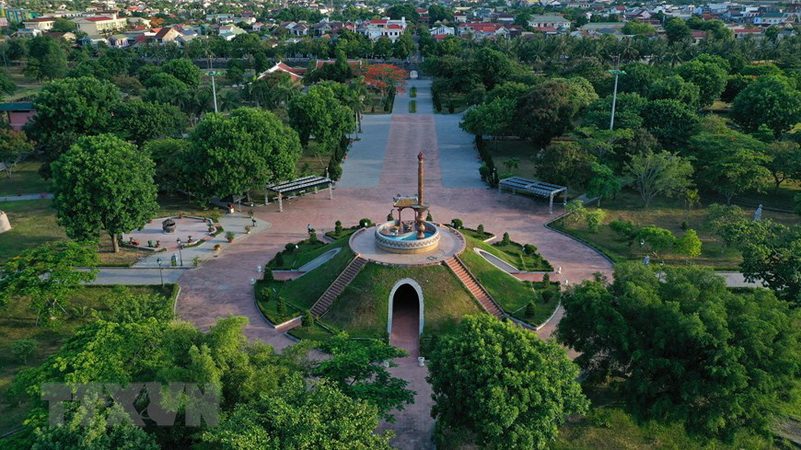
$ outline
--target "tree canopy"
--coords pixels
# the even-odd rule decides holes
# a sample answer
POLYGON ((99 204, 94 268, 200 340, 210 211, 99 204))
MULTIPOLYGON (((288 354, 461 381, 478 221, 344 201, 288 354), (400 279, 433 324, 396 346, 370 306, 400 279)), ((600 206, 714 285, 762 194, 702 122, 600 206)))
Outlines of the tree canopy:
POLYGON ((154 164, 148 156, 138 151, 136 147, 111 134, 82 137, 53 164, 53 180, 54 206, 57 212, 59 224, 65 228, 67 235, 75 239, 92 240, 97 238, 101 230, 107 232, 112 239, 115 251, 118 251, 118 235, 141 227, 151 219, 158 209, 156 201, 157 188, 153 181, 154 164))
POLYGON ((475 436, 477 445, 486 448, 546 448, 556 435, 558 426, 570 415, 585 413, 589 404, 576 380, 579 370, 567 357, 564 349, 551 342, 541 340, 536 335, 513 324, 501 322, 488 315, 466 316, 454 333, 444 336, 438 341, 431 356, 429 381, 432 387, 435 404, 432 414, 437 420, 439 431, 450 430, 460 436, 465 436, 464 430, 475 436))
POLYGON ((758 290, 748 293, 733 293, 727 289, 724 280, 709 270, 692 267, 654 269, 636 262, 616 265, 614 283, 608 286, 599 281, 585 281, 562 298, 566 313, 559 325, 558 336, 560 341, 581 353, 577 360, 587 374, 596 380, 611 377, 620 381, 620 389, 632 410, 640 416, 681 421, 692 431, 708 435, 729 436, 742 427, 765 431, 769 428, 771 415, 799 372, 800 351, 799 314, 767 290, 758 290))

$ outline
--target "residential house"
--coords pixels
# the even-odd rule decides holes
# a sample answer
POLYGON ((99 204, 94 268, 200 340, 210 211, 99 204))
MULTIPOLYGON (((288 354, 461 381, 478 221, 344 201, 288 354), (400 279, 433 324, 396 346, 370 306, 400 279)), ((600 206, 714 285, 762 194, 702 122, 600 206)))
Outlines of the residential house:
POLYGON ((38 18, 28 19, 22 22, 25 29, 30 30, 48 31, 52 29, 56 18, 54 17, 40 17, 38 18))
POLYGON ((399 20, 395 20, 387 18, 371 20, 363 23, 360 31, 365 35, 372 40, 376 40, 382 37, 386 37, 394 42, 404 33, 407 27, 407 23, 404 16, 399 20))
POLYGON ((220 26, 218 32, 219 36, 227 41, 231 41, 237 36, 241 34, 245 34, 247 32, 235 25, 224 25, 220 26))
POLYGON ((285 73, 289 75, 290 79, 294 82, 301 83, 303 78, 303 74, 305 71, 305 69, 294 68, 284 63, 279 61, 275 65, 261 73, 258 77, 258 79, 262 79, 272 74, 277 73, 285 73))
POLYGON ((473 37, 473 39, 480 40, 487 38, 505 37, 509 37, 509 30, 501 24, 484 22, 468 22, 470 23, 460 24, 458 28, 460 37, 462 35, 469 35, 473 37))
POLYGON ((176 42, 182 35, 176 28, 172 27, 162 27, 156 34, 153 39, 160 44, 166 44, 176 42))
POLYGON ((758 15, 753 18, 753 23, 754 25, 766 27, 783 25, 792 21, 789 15, 781 12, 767 12, 758 15))
POLYGON ((99 16, 80 18, 74 20, 80 30, 90 36, 99 36, 105 34, 117 32, 125 29, 127 25, 127 20, 123 18, 118 18, 116 14, 113 14, 108 16, 99 16))
POLYGON ((529 26, 534 29, 547 28, 563 31, 569 30, 571 26, 571 22, 560 15, 532 15, 528 22, 529 26))
POLYGON ((439 25, 439 26, 430 30, 430 34, 436 38, 439 36, 452 36, 456 34, 456 28, 443 25, 439 25))

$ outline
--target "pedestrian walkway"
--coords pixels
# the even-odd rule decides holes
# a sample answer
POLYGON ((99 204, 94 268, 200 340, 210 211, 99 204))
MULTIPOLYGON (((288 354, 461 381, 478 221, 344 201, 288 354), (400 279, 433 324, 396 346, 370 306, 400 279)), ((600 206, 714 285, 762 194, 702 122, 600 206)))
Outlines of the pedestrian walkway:
POLYGON ((34 200, 49 199, 53 199, 53 194, 49 193, 36 193, 34 194, 25 194, 6 196, 0 196, 0 202, 26 201, 34 200))
POLYGON ((157 269, 143 268, 115 268, 108 267, 99 269, 96 278, 88 284, 93 285, 158 285, 162 284, 162 276, 164 284, 173 284, 178 283, 179 278, 185 273, 186 270, 166 268, 161 270, 157 269))

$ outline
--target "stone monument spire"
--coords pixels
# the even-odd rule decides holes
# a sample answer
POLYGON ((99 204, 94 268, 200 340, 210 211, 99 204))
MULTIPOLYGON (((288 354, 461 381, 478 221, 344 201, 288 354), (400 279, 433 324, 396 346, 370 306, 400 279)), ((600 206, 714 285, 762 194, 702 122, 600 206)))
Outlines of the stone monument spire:
POLYGON ((424 156, 422 152, 420 152, 417 157, 418 161, 418 206, 416 210, 417 215, 416 219, 417 231, 417 238, 421 239, 425 238, 425 218, 424 213, 426 209, 424 199, 424 156))

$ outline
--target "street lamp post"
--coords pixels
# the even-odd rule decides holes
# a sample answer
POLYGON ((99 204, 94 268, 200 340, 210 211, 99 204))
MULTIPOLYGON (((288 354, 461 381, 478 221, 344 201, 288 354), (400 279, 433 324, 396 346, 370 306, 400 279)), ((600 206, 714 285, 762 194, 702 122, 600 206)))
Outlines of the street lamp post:
POLYGON ((161 285, 162 287, 164 286, 163 273, 162 260, 159 256, 156 261, 158 265, 159 268, 161 285))
POLYGON ((215 71, 210 71, 209 74, 211 77, 213 96, 213 100, 214 112, 216 113, 220 112, 218 110, 217 96, 216 91, 215 76, 219 74, 215 71))
POLYGON ((625 75, 626 72, 617 68, 609 71, 609 72, 615 76, 613 94, 611 114, 610 123, 610 132, 614 127, 614 123, 616 104, 616 100, 618 85, 618 79, 620 75, 625 75))
POLYGON ((177 240, 179 254, 180 266, 183 267, 182 251, 183 243, 181 239, 179 237, 177 240))

